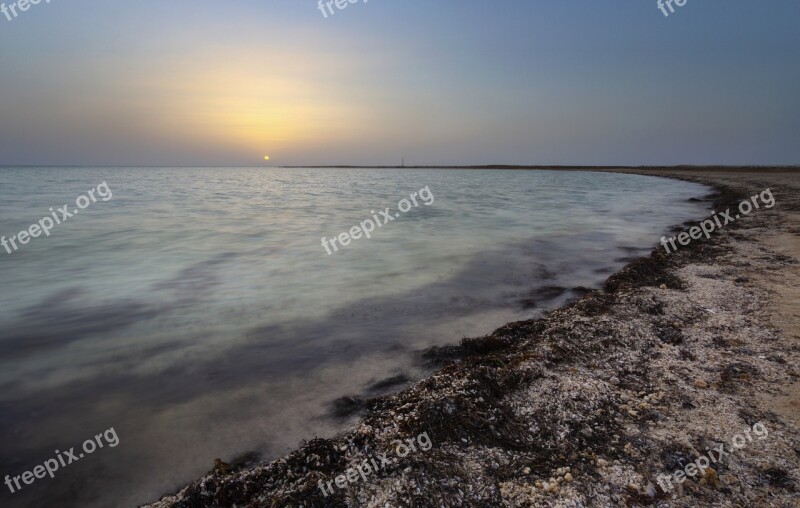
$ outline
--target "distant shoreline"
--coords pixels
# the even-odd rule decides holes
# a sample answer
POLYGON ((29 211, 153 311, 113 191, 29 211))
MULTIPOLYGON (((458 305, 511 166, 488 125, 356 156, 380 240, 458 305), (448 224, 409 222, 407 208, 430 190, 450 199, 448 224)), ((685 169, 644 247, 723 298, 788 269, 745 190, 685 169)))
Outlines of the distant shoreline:
POLYGON ((452 165, 394 166, 334 165, 288 165, 276 167, 291 169, 303 168, 324 169, 472 169, 495 170, 546 170, 569 171, 596 170, 614 172, 621 170, 650 171, 722 171, 739 172, 758 171, 775 172, 800 171, 800 165, 779 165, 751 166, 733 165, 729 166, 721 165, 714 166, 702 165, 698 166, 690 165, 662 166, 554 166, 532 165, 452 165))

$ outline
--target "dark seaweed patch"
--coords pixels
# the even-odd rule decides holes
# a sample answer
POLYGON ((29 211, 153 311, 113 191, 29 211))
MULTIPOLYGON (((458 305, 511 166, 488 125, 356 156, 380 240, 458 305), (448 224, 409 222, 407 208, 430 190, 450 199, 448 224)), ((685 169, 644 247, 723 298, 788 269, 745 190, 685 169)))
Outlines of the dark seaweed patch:
POLYGON ((394 376, 384 379, 373 384, 367 389, 374 392, 386 390, 395 386, 405 384, 409 382, 410 378, 403 374, 398 375, 394 376))
POLYGON ((643 286, 651 286, 658 287, 663 284, 670 289, 684 289, 684 284, 678 277, 666 271, 662 253, 657 251, 649 258, 642 258, 635 261, 626 266, 622 271, 610 277, 606 281, 604 289, 609 292, 614 292, 623 289, 632 289, 643 286))
POLYGON ((334 400, 331 404, 331 411, 334 416, 341 417, 348 417, 360 411, 364 406, 364 400, 356 396, 344 396, 334 400))
POLYGON ((656 326, 656 334, 660 340, 664 343, 675 345, 683 344, 684 340, 683 332, 677 328, 670 326, 658 325, 660 326, 656 326))
POLYGON ((793 491, 795 491, 795 485, 793 480, 787 471, 781 468, 775 467, 771 467, 763 471, 762 475, 769 485, 793 491))
POLYGON ((720 374, 721 381, 720 388, 725 391, 735 391, 739 384, 749 382, 759 375, 759 373, 757 369, 747 364, 739 362, 736 362, 725 367, 720 374))

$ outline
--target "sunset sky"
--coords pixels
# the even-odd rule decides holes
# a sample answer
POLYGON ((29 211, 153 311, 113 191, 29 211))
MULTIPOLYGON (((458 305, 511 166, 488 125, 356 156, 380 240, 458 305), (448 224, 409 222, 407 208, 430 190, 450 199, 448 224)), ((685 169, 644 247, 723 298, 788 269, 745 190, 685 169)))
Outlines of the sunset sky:
POLYGON ((540 164, 798 164, 800 155, 800 1, 692 0, 665 19, 653 0, 459 1, 370 0, 353 4, 325 19, 314 0, 157 1, 54 0, 34 6, 11 21, 0 15, 0 165, 225 165, 384 164, 449 164, 521 163, 540 164))

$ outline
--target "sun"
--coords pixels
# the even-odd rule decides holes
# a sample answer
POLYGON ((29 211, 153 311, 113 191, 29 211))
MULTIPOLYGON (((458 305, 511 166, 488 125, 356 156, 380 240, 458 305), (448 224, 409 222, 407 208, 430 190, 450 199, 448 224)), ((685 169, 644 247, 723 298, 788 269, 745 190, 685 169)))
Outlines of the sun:
POLYGON ((270 160, 270 156, 269 155, 265 155, 264 158, 265 161, 269 161, 270 160))

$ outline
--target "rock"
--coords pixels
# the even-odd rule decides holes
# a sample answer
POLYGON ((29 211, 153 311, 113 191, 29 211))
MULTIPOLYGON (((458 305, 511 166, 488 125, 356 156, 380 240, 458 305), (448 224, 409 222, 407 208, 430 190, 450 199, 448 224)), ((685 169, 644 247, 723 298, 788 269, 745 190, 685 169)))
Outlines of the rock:
POLYGON ((558 484, 554 481, 552 482, 547 482, 543 484, 543 489, 545 492, 552 493, 557 493, 559 489, 559 488, 558 484))
POLYGON ((718 475, 715 469, 709 467, 704 469, 703 474, 703 479, 709 484, 715 487, 719 487, 720 483, 718 475))
POLYGON ((232 469, 231 465, 224 462, 219 458, 214 459, 214 465, 213 472, 220 475, 224 475, 229 473, 232 469))
POLYGON ((709 387, 708 386, 707 382, 699 378, 694 381, 694 386, 701 389, 705 389, 709 387))
POLYGON ((571 473, 570 474, 569 472, 564 475, 564 479, 568 482, 572 482, 573 481, 573 477, 571 473))

